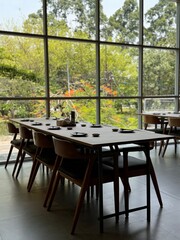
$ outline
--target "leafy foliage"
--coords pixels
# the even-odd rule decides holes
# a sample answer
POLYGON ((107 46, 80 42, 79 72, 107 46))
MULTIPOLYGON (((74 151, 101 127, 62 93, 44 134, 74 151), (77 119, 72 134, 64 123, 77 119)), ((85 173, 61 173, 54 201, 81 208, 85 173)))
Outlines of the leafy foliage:
MULTIPOLYGON (((107 99, 101 101, 101 121, 105 123, 126 126, 132 124, 137 128, 137 119, 133 117, 137 109, 137 104, 136 100, 128 99, 129 96, 138 96, 138 58, 139 54, 138 49, 129 45, 124 46, 103 44, 100 45, 100 79, 97 79, 96 66, 96 49, 95 42, 81 41, 74 41, 74 39, 92 40, 96 39, 96 7, 97 1, 93 0, 47 0, 48 8, 48 35, 52 37, 48 39, 49 75, 45 77, 44 60, 44 43, 41 38, 21 37, 12 37, 7 35, 1 36, 0 60, 0 95, 3 97, 45 97, 46 78, 49 79, 50 92, 50 96, 56 99, 51 101, 51 114, 55 116, 66 116, 71 109, 75 109, 79 120, 83 120, 94 122, 96 113, 95 100, 98 94, 107 99), (82 98, 79 100, 61 100, 60 104, 58 97, 75 98, 82 98), (128 98, 122 101, 112 99, 119 96, 128 98), (97 81, 100 81, 100 93, 96 90, 97 81), (73 41, 65 41, 68 37, 73 41), (60 41, 56 36, 63 37, 60 41), (90 96, 91 100, 87 100, 90 96)), ((170 50, 160 50, 144 49, 143 57, 144 61, 143 76, 143 96, 174 94, 175 53, 170 50)), ((131 44, 135 44, 139 43, 139 8, 137 0, 125 0, 122 6, 110 17, 106 16, 103 11, 102 1, 99 1, 100 17, 100 39, 109 42, 117 42, 131 44)), ((145 16, 146 23, 144 26, 144 43, 148 45, 172 47, 175 46, 175 25, 176 9, 175 4, 167 0, 160 0, 155 6, 148 10, 145 16)), ((15 102, 7 101, 2 102, 0 109, 2 116, 27 116, 27 111, 30 115, 37 116, 45 115, 45 101, 39 100, 28 102, 15 102)), ((23 24, 23 32, 35 34, 43 34, 43 13, 41 8, 35 13, 30 14, 23 24)))

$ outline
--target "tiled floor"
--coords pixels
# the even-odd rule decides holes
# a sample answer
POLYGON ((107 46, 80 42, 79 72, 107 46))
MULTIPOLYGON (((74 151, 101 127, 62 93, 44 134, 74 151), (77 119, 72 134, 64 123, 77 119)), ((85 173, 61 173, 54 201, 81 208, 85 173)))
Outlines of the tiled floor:
MULTIPOLYGON (((71 224, 77 197, 78 188, 70 184, 66 183, 64 187, 60 187, 52 207, 51 212, 47 212, 42 206, 46 190, 47 182, 47 175, 40 171, 30 194, 26 189, 31 163, 25 163, 17 181, 11 177, 12 169, 13 165, 9 165, 6 171, 2 165, 0 168, 0 240, 64 240, 75 239, 92 240, 100 239, 105 240, 109 239, 134 240, 176 240, 180 239, 180 149, 175 157, 173 146, 169 146, 164 158, 158 158, 158 149, 152 151, 152 157, 159 183, 164 205, 162 209, 160 208, 153 188, 152 193, 151 221, 149 225, 146 220, 146 211, 144 210, 130 214, 128 221, 125 221, 124 216, 120 216, 119 224, 115 224, 115 219, 106 219, 104 223, 105 231, 102 235, 99 232, 99 227, 97 218, 98 206, 97 201, 94 197, 89 204, 85 201, 76 230, 75 236, 70 235, 71 224)), ((145 200, 145 181, 144 177, 131 179, 132 191, 130 195, 131 206, 136 206, 145 200)), ((104 188, 104 208, 107 213, 113 210, 113 196, 111 183, 104 188)), ((123 204, 123 190, 121 187, 121 207, 123 204)))

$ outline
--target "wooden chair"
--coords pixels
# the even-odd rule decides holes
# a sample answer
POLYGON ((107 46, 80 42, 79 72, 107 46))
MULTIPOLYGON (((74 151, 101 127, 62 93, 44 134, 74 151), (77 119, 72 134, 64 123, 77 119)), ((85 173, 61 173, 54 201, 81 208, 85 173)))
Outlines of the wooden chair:
MULTIPOLYGON (((177 151, 177 143, 180 138, 180 118, 176 118, 170 117, 168 119, 168 123, 170 128, 168 132, 169 135, 173 135, 174 136, 175 152, 176 155, 177 151)), ((169 140, 170 139, 166 140, 165 146, 162 154, 162 157, 164 157, 169 141, 169 140)))
MULTIPOLYGON (((162 120, 156 116, 152 115, 144 115, 144 129, 147 130, 152 131, 157 133, 161 133, 163 134, 167 133, 167 127, 168 121, 164 120, 164 119, 162 120)), ((159 154, 160 156, 164 143, 164 141, 161 141, 159 150, 159 154)), ((155 141, 155 143, 155 148, 157 145, 155 141)))
POLYGON ((161 122, 159 118, 157 116, 149 115, 144 115, 144 129, 148 129, 149 124, 150 125, 153 125, 153 129, 152 127, 150 130, 152 129, 154 131, 158 131, 157 125, 160 125, 161 127, 160 129, 162 129, 161 122))
POLYGON ((6 168, 9 162, 13 149, 14 148, 18 149, 18 151, 19 151, 22 139, 21 141, 20 137, 18 140, 17 137, 18 133, 19 135, 19 128, 16 127, 13 123, 9 122, 7 122, 7 125, 9 134, 13 134, 13 137, 10 143, 11 144, 10 147, 6 162, 5 167, 6 168))
POLYGON ((33 137, 34 143, 36 147, 36 152, 34 158, 32 167, 28 183, 27 187, 28 191, 29 192, 30 192, 37 174, 40 165, 44 166, 48 169, 53 170, 55 162, 56 155, 54 151, 54 147, 52 139, 52 136, 36 131, 33 130, 33 137))
POLYGON ((12 175, 14 176, 16 172, 16 175, 15 177, 18 178, 19 173, 22 167, 22 165, 25 159, 26 154, 32 158, 33 160, 36 150, 36 146, 35 146, 33 141, 32 130, 31 130, 24 126, 20 125, 19 128, 19 132, 21 140, 21 143, 19 151, 15 164, 12 175), (17 173, 16 170, 17 169, 17 173), (18 167, 18 170, 17 168, 18 167))
MULTIPOLYGON (((126 217, 128 217, 129 209, 129 193, 131 190, 129 183, 129 178, 134 177, 142 176, 143 175, 147 175, 148 171, 148 169, 147 160, 149 163, 149 168, 150 174, 156 193, 160 206, 162 207, 163 205, 156 176, 151 160, 149 154, 149 150, 145 144, 145 146, 141 145, 137 146, 135 145, 132 147, 128 147, 124 146, 119 149, 120 153, 118 161, 119 175, 121 179, 124 186, 125 205, 126 217), (129 153, 133 153, 136 152, 140 152, 144 153, 145 159, 138 158, 133 156, 130 156, 129 153)), ((104 159, 103 163, 108 165, 109 166, 113 166, 113 162, 112 158, 109 158, 109 157, 104 159)))
MULTIPOLYGON (((48 212, 50 210, 58 185, 60 179, 63 178, 67 179, 80 187, 80 191, 78 200, 76 206, 71 233, 74 234, 77 223, 79 218, 80 212, 84 199, 86 193, 90 186, 97 186, 99 182, 98 175, 98 171, 96 157, 98 157, 94 154, 88 154, 78 151, 76 147, 73 143, 53 137, 54 145, 57 156, 56 160, 60 164, 58 169, 50 196, 49 201, 47 208, 48 212)), ((103 180, 102 178, 103 183, 114 182, 114 192, 115 208, 115 212, 118 213, 119 211, 119 186, 117 186, 114 180, 114 168, 104 165, 102 170, 103 176, 103 180)))

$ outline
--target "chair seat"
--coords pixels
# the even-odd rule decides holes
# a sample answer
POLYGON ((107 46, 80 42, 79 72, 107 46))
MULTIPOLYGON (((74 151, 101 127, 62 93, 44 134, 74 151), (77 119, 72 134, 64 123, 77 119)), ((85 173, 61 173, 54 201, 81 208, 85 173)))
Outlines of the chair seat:
MULTIPOLYGON (((14 140, 10 140, 12 141, 10 142, 13 146, 20 147, 21 143, 22 143, 22 139, 12 139, 14 140)), ((33 141, 30 140, 28 143, 28 145, 33 144, 33 141)), ((24 146, 25 144, 27 140, 25 140, 24 142, 24 146)))
POLYGON ((10 143, 14 146, 18 146, 17 147, 21 145, 22 140, 20 139, 14 139, 13 141, 12 139, 10 143))
POLYGON ((46 149, 46 148, 42 150, 41 153, 36 156, 36 158, 42 162, 46 165, 54 165, 56 157, 56 155, 54 151, 54 149, 46 149))
MULTIPOLYGON (((74 159, 69 159, 65 161, 62 162, 64 163, 60 166, 59 170, 64 173, 68 175, 73 178, 83 179, 84 177, 85 172, 87 167, 87 162, 82 160, 77 159, 77 160, 74 161, 74 159)), ((110 166, 103 164, 102 163, 102 168, 103 176, 106 177, 112 177, 113 175, 113 168, 110 166)), ((97 178, 98 176, 98 169, 97 162, 95 162, 92 172, 92 176, 93 178, 97 178)))
POLYGON ((35 145, 30 143, 31 144, 26 145, 23 149, 24 151, 31 155, 34 154, 35 154, 36 150, 37 149, 35 145))
MULTIPOLYGON (((146 161, 144 160, 142 160, 132 156, 128 156, 128 168, 131 169, 135 169, 135 168, 139 169, 140 167, 144 168, 146 165, 146 161)), ((114 164, 114 160, 111 158, 105 158, 103 161, 103 163, 109 165, 109 166, 113 166, 114 164)), ((118 159, 118 166, 119 170, 122 170, 123 168, 123 156, 119 156, 118 159)))

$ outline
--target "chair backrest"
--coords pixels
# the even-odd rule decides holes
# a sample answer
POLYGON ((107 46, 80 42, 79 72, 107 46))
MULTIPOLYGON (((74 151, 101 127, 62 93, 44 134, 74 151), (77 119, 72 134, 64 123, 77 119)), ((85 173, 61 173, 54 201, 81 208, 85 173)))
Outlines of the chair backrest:
POLYGON ((52 142, 52 137, 50 135, 44 134, 44 133, 33 130, 33 133, 32 131, 34 143, 38 148, 54 148, 53 141, 52 142))
POLYGON ((149 124, 161 124, 161 123, 158 117, 157 116, 149 115, 144 115, 144 123, 149 124))
POLYGON ((29 139, 27 140, 33 139, 32 132, 31 130, 24 126, 20 125, 19 129, 20 137, 23 139, 29 139))
POLYGON ((19 130, 13 123, 9 122, 7 123, 8 131, 9 133, 14 134, 18 134, 19 132, 19 130))
POLYGON ((176 118, 170 117, 168 119, 168 123, 170 127, 180 127, 180 118, 176 118))
POLYGON ((68 141, 60 139, 53 137, 54 149, 55 147, 55 153, 60 157, 68 159, 83 159, 85 158, 85 154, 83 154, 79 152, 74 144, 68 141))

